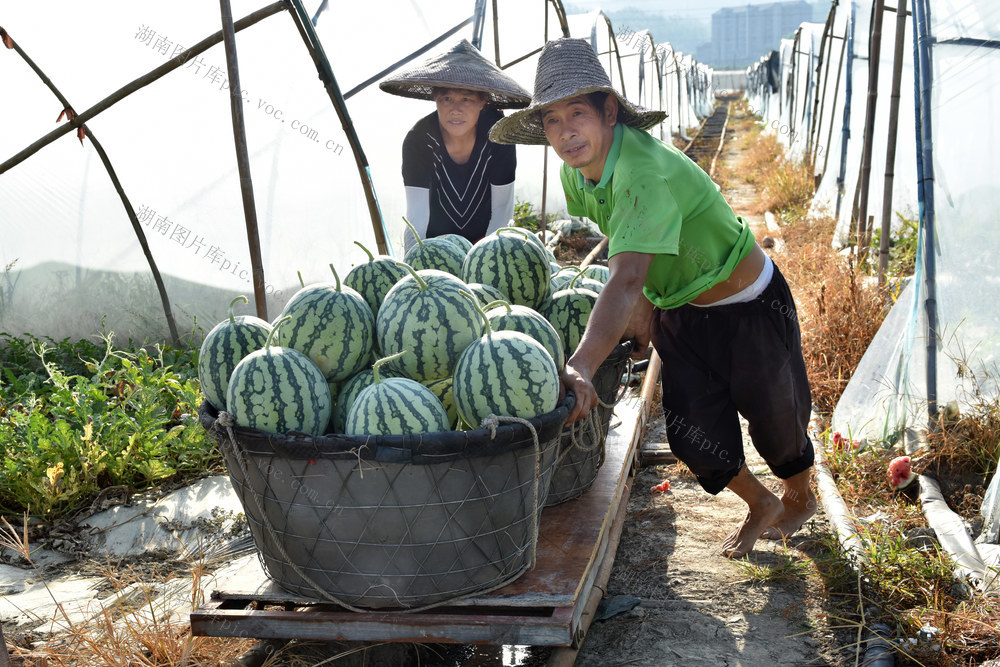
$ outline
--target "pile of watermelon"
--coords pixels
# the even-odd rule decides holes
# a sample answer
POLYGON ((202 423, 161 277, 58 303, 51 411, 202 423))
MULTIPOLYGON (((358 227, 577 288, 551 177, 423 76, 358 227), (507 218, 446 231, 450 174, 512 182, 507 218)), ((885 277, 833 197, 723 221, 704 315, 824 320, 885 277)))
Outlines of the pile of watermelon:
POLYGON ((331 280, 305 285, 293 295, 273 323, 233 312, 241 297, 231 302, 229 317, 206 334, 199 359, 199 374, 206 400, 219 411, 227 410, 238 425, 274 433, 300 432, 309 434, 398 435, 478 428, 489 415, 530 419, 554 410, 559 396, 559 371, 578 343, 608 273, 561 267, 537 236, 521 228, 503 228, 474 244, 452 235, 428 240, 413 247, 402 262, 364 250, 369 260, 352 268, 342 280, 331 264, 331 280))

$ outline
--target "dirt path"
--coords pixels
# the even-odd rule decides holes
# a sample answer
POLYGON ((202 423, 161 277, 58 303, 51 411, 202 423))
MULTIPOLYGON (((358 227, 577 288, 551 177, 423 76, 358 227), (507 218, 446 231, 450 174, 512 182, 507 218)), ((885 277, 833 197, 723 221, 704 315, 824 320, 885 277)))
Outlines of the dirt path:
MULTIPOLYGON (((714 497, 704 492, 682 464, 645 467, 637 472, 628 507, 628 514, 605 598, 606 604, 624 611, 593 623, 575 664, 580 665, 796 665, 846 665, 837 653, 835 637, 822 629, 824 609, 821 574, 810 557, 829 530, 822 510, 786 544, 758 540, 756 550, 743 562, 733 562, 719 554, 720 544, 745 515, 745 505, 729 489, 714 497), (650 490, 666 478, 671 488, 666 494, 650 490)), ((760 243, 768 233, 754 189, 735 177, 726 178, 724 193, 736 212, 750 222, 760 243)), ((739 173, 741 124, 734 118, 721 159, 739 173)), ((745 435, 745 448, 749 467, 774 492, 781 488, 745 435)), ((646 443, 665 442, 664 420, 660 416, 647 425, 646 443)), ((780 264, 780 247, 767 250, 780 264)))

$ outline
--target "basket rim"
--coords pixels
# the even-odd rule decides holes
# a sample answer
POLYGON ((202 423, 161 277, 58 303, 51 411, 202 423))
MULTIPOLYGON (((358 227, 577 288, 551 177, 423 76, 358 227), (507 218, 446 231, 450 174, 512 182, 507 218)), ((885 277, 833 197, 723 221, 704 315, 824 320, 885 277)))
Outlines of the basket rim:
MULTIPOLYGON (((270 433, 240 426, 233 427, 236 444, 248 455, 297 459, 358 459, 386 463, 434 464, 459 459, 495 455, 534 446, 531 430, 522 423, 508 422, 496 427, 494 435, 488 428, 465 431, 444 431, 426 434, 358 436, 342 434, 326 434, 319 436, 298 432, 270 433)), ((527 421, 535 428, 540 446, 559 438, 566 420, 575 403, 575 395, 570 391, 562 398, 553 411, 527 421)), ((220 412, 206 398, 198 408, 199 421, 207 433, 215 439, 218 447, 229 437, 218 421, 220 412)))

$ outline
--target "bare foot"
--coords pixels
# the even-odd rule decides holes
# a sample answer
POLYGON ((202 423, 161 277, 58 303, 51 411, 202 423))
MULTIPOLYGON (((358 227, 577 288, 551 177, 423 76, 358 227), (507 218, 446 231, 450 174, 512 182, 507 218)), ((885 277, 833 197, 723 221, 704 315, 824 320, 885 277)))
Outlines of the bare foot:
POLYGON ((772 524, 782 515, 783 507, 781 502, 776 497, 772 496, 762 500, 758 506, 752 507, 740 525, 727 537, 722 546, 722 555, 734 559, 743 557, 752 550, 756 541, 768 527, 772 524))
POLYGON ((783 481, 785 489, 781 499, 783 509, 782 513, 760 536, 765 539, 778 540, 785 539, 796 531, 811 517, 815 514, 817 503, 816 498, 811 489, 811 468, 783 481))
POLYGON ((781 497, 782 512, 761 534, 762 539, 777 540, 782 540, 790 536, 795 532, 810 518, 815 514, 817 505, 815 497, 810 490, 807 495, 797 494, 787 492, 781 497))

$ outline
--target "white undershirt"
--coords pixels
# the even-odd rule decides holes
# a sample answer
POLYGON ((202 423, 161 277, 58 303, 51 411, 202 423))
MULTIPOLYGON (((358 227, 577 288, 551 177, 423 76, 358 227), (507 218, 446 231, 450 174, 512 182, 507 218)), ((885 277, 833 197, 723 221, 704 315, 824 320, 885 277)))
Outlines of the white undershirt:
POLYGON ((751 301, 758 297, 766 288, 770 282, 773 275, 774 266, 770 257, 765 254, 765 264, 755 281, 747 287, 738 292, 712 303, 706 304, 702 304, 690 303, 690 305, 701 307, 713 307, 739 303, 743 303, 751 301))

